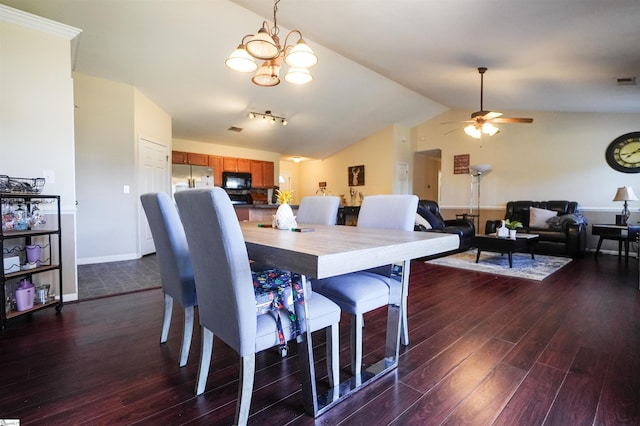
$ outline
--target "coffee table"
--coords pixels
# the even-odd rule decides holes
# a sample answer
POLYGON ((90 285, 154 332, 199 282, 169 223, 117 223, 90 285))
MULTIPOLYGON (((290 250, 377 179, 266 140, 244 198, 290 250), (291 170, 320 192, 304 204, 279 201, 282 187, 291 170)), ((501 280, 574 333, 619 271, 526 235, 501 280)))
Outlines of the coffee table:
POLYGON ((512 253, 517 252, 529 251, 533 260, 534 258, 534 244, 538 241, 539 235, 535 234, 517 233, 515 239, 500 237, 492 234, 486 235, 475 235, 472 241, 472 245, 477 248, 476 264, 479 262, 480 254, 482 251, 486 251, 504 253, 508 253, 509 267, 512 268, 512 253))

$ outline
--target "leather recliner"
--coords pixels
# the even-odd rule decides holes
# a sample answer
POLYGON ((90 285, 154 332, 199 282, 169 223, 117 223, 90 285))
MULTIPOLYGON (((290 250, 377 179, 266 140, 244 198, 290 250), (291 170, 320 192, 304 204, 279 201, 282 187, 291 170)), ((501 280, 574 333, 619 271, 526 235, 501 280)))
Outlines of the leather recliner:
POLYGON ((439 206, 436 201, 428 200, 419 200, 417 213, 425 219, 430 225, 432 229, 428 229, 422 225, 416 224, 415 229, 417 231, 448 233, 458 235, 460 242, 459 247, 457 251, 464 251, 470 248, 472 240, 475 234, 475 227, 473 221, 465 219, 444 220, 439 211, 439 206))

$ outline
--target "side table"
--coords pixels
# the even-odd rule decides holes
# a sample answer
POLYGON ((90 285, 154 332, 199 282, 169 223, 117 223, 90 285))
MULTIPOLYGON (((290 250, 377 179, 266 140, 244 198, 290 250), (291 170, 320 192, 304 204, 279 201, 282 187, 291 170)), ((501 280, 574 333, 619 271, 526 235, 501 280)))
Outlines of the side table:
POLYGON ((592 235, 599 236, 599 240, 595 254, 596 258, 599 254, 599 253, 603 240, 611 240, 618 241, 618 256, 621 256, 623 243, 625 250, 625 262, 628 262, 629 254, 629 242, 635 242, 640 231, 640 226, 628 225, 600 224, 592 224, 592 235))

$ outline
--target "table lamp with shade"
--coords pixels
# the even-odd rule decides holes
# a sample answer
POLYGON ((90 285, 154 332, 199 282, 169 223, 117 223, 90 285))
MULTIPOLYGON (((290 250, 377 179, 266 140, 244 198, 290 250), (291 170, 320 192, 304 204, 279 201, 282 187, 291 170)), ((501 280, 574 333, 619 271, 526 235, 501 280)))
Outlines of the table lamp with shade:
POLYGON ((616 224, 621 225, 627 225, 627 222, 630 215, 630 212, 628 208, 628 201, 638 201, 638 198, 631 187, 622 186, 618 188, 613 200, 614 201, 624 201, 624 205, 623 207, 622 214, 616 216, 616 224))

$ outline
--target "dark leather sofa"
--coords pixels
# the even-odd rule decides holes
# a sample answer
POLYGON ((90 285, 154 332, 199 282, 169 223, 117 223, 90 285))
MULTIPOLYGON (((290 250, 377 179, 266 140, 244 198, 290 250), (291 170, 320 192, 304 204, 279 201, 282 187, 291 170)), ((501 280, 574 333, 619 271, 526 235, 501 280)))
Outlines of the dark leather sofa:
MULTIPOLYGON (((535 248, 535 253, 559 254, 571 257, 582 257, 586 250, 586 230, 587 220, 581 215, 579 204, 574 201, 509 201, 506 207, 505 220, 518 221, 523 224, 523 228, 519 228, 518 232, 538 234, 539 238, 535 248), (530 211, 531 207, 553 211, 557 212, 557 216, 547 220, 544 227, 530 227, 530 211)), ((486 222, 485 229, 486 234, 494 233, 500 225, 501 220, 490 220, 486 222)))
MULTIPOLYGON (((417 213, 429 223, 431 229, 428 230, 426 226, 416 223, 415 231, 435 232, 455 234, 459 236, 460 242, 459 248, 454 252, 464 251, 470 248, 472 239, 475 234, 475 227, 473 221, 469 219, 444 220, 440 214, 437 202, 430 200, 419 200, 417 213)), ((443 253, 442 255, 451 253, 443 253)))

